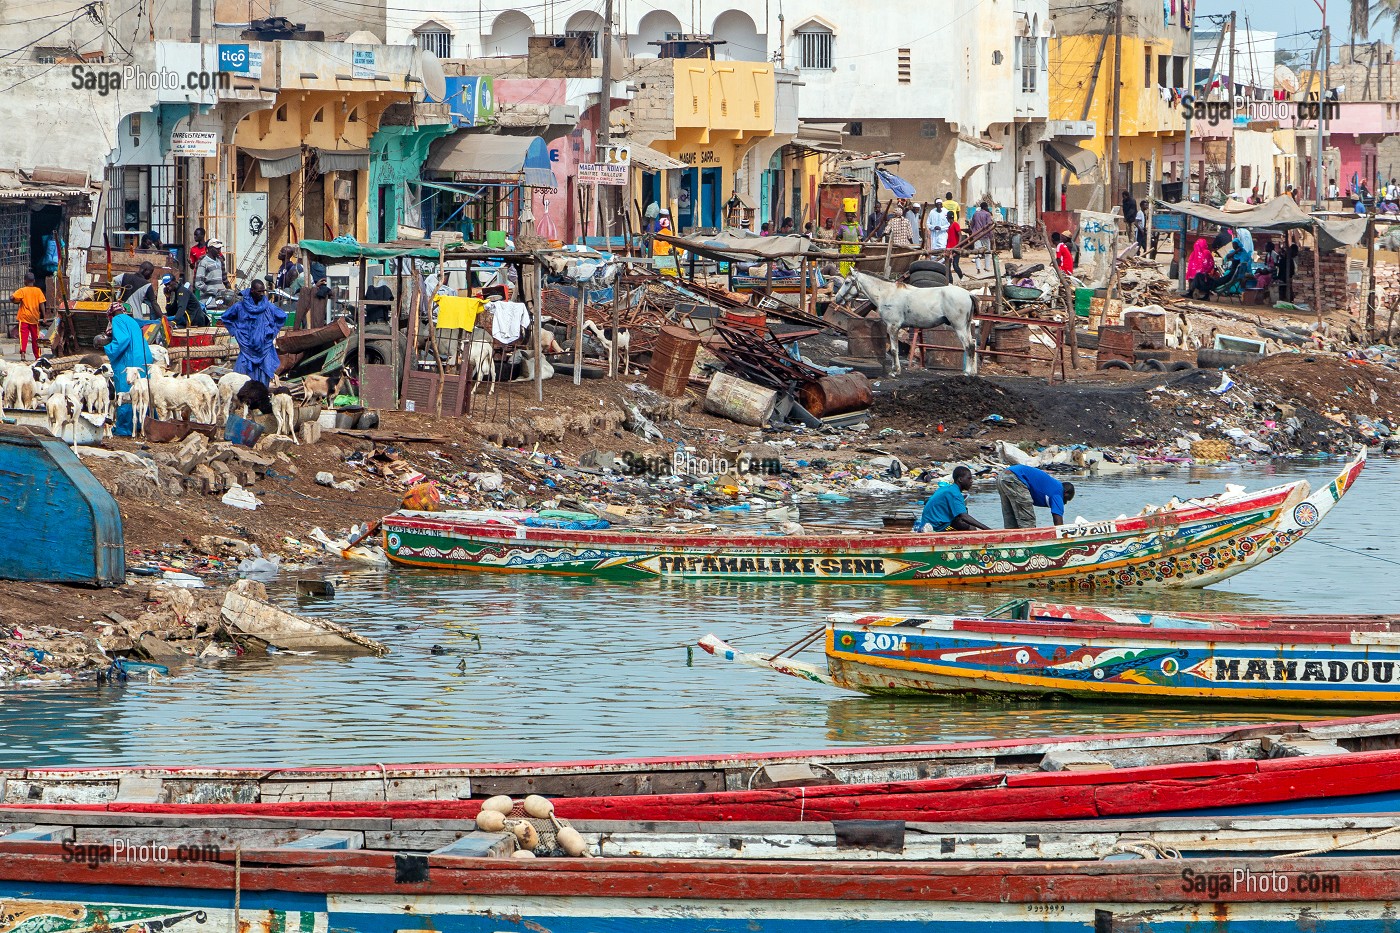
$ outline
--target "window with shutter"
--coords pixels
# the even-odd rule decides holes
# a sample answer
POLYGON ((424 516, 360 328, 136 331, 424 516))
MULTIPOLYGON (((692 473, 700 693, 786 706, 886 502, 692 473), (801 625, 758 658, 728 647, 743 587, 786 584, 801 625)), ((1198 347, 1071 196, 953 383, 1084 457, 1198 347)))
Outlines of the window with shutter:
POLYGON ((833 69, 833 33, 823 27, 812 25, 798 30, 796 34, 800 45, 800 67, 812 69, 833 69))
POLYGON ((452 54, 452 32, 439 28, 422 28, 414 33, 419 49, 431 53, 440 59, 450 59, 452 54))

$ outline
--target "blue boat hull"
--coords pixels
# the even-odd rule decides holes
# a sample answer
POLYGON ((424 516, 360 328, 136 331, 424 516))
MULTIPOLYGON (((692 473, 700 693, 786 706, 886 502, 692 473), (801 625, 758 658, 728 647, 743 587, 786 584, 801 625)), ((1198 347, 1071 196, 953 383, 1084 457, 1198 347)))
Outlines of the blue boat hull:
POLYGON ((0 424, 0 540, 7 545, 0 548, 0 579, 116 586, 125 581, 124 542, 120 511, 115 500, 62 440, 21 427, 0 424))

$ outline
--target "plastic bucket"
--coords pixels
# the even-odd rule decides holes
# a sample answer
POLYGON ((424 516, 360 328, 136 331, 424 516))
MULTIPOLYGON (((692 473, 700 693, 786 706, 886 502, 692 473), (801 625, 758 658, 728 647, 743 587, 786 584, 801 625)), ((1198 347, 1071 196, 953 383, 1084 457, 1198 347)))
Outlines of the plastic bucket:
POLYGON ((843 210, 848 213, 857 213, 859 209, 859 200, 856 198, 843 198, 843 210))
POLYGON ((497 230, 488 230, 486 234, 486 243, 489 248, 494 249, 504 249, 507 245, 507 237, 505 231, 497 230))
POLYGON ((224 428, 224 437, 226 441, 248 447, 253 447, 264 433, 264 429, 257 423, 237 415, 230 414, 224 428))
POLYGON ((1075 311, 1077 316, 1088 318, 1092 300, 1094 296, 1094 290, 1087 288, 1075 288, 1075 311))

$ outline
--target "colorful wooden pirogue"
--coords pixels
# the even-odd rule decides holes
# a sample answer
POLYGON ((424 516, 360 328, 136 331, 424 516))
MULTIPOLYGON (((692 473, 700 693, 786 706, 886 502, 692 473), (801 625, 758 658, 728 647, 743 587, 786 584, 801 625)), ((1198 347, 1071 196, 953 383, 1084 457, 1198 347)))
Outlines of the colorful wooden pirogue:
POLYGON ((1039 529, 935 534, 862 532, 852 529, 827 534, 767 535, 707 527, 703 530, 629 529, 577 530, 535 526, 524 512, 396 512, 382 520, 383 542, 389 559, 400 565, 436 569, 588 575, 612 580, 723 579, 810 582, 865 582, 940 585, 1024 585, 1081 590, 1118 587, 1205 587, 1270 559, 1309 533, 1341 499, 1366 464, 1364 452, 1326 486, 1314 493, 1304 480, 1249 493, 1233 489, 1217 496, 1172 503, 1133 517, 1039 529))
POLYGON ((560 816, 571 819, 680 820, 993 820, 1033 822, 1180 813, 1257 815, 1400 812, 1400 714, 1362 718, 1132 734, 1046 738, 970 743, 719 756, 534 763, 399 765, 281 769, 158 768, 38 769, 3 771, 5 808, 34 810, 33 821, 47 821, 51 810, 86 810, 122 814, 164 814, 171 819, 196 814, 289 817, 455 820, 475 818, 485 797, 539 793, 552 798, 560 816))
POLYGON ((1392 930, 1400 888, 1400 840, 1392 817, 1127 820, 1087 824, 860 821, 749 824, 574 822, 581 857, 564 857, 542 840, 531 858, 515 858, 517 837, 464 820, 417 823, 370 819, 148 817, 0 810, 0 904, 5 930, 15 933, 150 933, 390 933, 409 930, 442 933, 592 933, 639 930, 657 933, 876 933, 905 928, 943 933, 1113 931, 1132 933, 1305 930, 1350 933, 1392 930))
POLYGON ((916 618, 841 613, 828 618, 825 633, 826 670, 796 658, 743 653, 710 634, 699 641, 700 647, 720 658, 842 688, 878 695, 1051 695, 1106 701, 1171 700, 1270 703, 1301 709, 1303 705, 1400 704, 1400 618, 1320 616, 1179 615, 1043 603, 1021 598, 976 617, 949 615, 916 618))

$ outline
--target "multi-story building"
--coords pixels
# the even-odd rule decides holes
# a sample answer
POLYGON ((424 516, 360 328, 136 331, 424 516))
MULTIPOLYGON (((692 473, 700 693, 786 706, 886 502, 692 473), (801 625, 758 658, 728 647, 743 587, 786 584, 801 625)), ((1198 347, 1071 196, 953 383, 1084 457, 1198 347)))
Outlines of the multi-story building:
MULTIPOLYGON (((928 9, 909 0, 892 0, 873 15, 869 5, 813 0, 761 5, 707 5, 671 0, 634 4, 618 0, 618 51, 634 62, 627 78, 639 97, 637 127, 649 119, 668 119, 680 136, 653 136, 652 145, 670 155, 711 154, 716 163, 695 167, 696 177, 671 192, 687 191, 700 208, 696 226, 706 225, 705 205, 737 197, 756 208, 812 219, 810 189, 803 182, 804 162, 777 158, 783 143, 800 135, 785 107, 799 84, 795 115, 806 126, 846 127, 845 145, 860 152, 902 152, 898 173, 916 186, 920 197, 931 199, 951 190, 961 202, 988 195, 1012 212, 1035 204, 1036 180, 1044 175, 1043 139, 1047 110, 1049 11, 1045 0, 958 1, 932 21, 928 9), (701 74, 641 61, 659 55, 664 39, 689 35, 708 36, 715 44, 715 64, 701 74), (646 97, 668 81, 678 90, 662 105, 646 97), (726 108, 740 88, 744 96, 742 113, 726 108), (770 112, 762 110, 770 81, 773 95, 770 112), (927 27, 895 27, 926 22, 927 27)), ((491 0, 466 11, 444 11, 425 0, 408 0, 407 9, 421 8, 421 14, 398 12, 390 20, 389 38, 453 56, 523 56, 533 35, 577 36, 598 48, 603 25, 594 5, 575 0, 519 9, 491 0)))
POLYGON ((1132 189, 1139 198, 1147 195, 1149 169, 1155 164, 1158 179, 1180 178, 1180 153, 1174 163, 1165 153, 1184 139, 1184 114, 1180 102, 1190 79, 1188 71, 1188 47, 1192 12, 1188 0, 1120 0, 1094 4, 1073 0, 1058 0, 1052 5, 1056 34, 1050 41, 1050 102, 1051 132, 1061 137, 1080 136, 1079 146, 1098 157, 1098 166, 1075 176, 1068 167, 1057 173, 1059 183, 1067 186, 1070 208, 1101 206, 1114 190, 1132 189), (1115 80, 1119 102, 1117 114, 1118 165, 1110 167, 1115 122, 1114 103, 1115 80), (1115 15, 1122 15, 1121 41, 1115 34, 1115 15), (1115 48, 1121 48, 1121 56, 1115 61, 1115 48))

